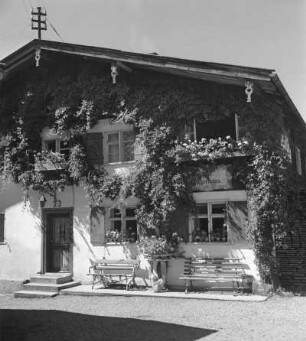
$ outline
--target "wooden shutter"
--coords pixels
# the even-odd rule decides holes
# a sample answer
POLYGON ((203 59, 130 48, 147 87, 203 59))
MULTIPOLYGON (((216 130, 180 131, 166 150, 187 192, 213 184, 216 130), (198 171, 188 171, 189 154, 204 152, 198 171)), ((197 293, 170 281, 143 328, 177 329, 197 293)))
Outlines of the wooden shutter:
POLYGON ((94 207, 91 209, 90 218, 90 240, 93 246, 102 246, 104 243, 104 209, 101 207, 94 207))
POLYGON ((247 233, 246 228, 247 230, 248 212, 247 203, 244 201, 230 202, 229 201, 227 215, 229 227, 229 236, 228 236, 230 243, 234 244, 234 243, 248 240, 247 239, 247 233))
POLYGON ((3 243, 4 241, 4 221, 5 215, 2 213, 0 213, 0 243, 3 243))
POLYGON ((103 164, 103 137, 102 133, 87 133, 86 136, 86 143, 87 157, 89 162, 94 165, 99 165, 103 164))

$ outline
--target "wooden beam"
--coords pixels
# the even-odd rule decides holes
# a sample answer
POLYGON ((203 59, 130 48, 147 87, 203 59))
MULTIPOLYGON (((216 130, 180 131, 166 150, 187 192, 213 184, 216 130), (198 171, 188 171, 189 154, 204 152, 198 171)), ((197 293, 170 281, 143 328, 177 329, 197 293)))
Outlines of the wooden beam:
POLYGON ((132 68, 131 68, 119 61, 118 60, 117 64, 119 67, 128 72, 131 73, 133 72, 132 68))
POLYGON ((167 63, 156 62, 150 61, 146 61, 139 58, 123 57, 118 57, 111 55, 107 55, 103 53, 99 54, 92 53, 86 52, 81 52, 48 47, 41 46, 41 49, 45 49, 45 50, 63 53, 91 57, 99 59, 116 61, 119 62, 124 62, 138 65, 149 66, 164 69, 177 69, 182 71, 195 72, 199 74, 206 74, 224 76, 232 78, 240 78, 254 80, 267 81, 271 81, 270 77, 266 76, 262 76, 244 72, 239 72, 216 70, 212 70, 205 68, 201 68, 179 65, 181 64, 167 63))

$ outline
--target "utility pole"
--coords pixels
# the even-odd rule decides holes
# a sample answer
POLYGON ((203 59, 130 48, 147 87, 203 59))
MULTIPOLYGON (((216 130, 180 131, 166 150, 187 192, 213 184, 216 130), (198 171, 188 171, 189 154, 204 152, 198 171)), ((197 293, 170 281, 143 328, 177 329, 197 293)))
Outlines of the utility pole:
POLYGON ((32 15, 32 20, 31 18, 32 26, 32 30, 38 30, 38 39, 41 39, 41 31, 43 30, 47 30, 46 17, 46 11, 42 12, 41 7, 37 7, 37 12, 34 12, 33 9, 31 13, 32 15))

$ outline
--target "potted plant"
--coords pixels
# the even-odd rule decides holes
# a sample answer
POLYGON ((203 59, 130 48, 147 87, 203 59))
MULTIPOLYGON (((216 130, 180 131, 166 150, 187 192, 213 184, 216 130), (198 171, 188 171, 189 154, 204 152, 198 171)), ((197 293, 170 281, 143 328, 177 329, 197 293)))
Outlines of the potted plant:
POLYGON ((153 290, 156 292, 166 289, 166 281, 167 265, 167 261, 172 258, 178 257, 183 253, 178 251, 179 244, 182 240, 175 231, 167 241, 166 236, 161 236, 159 237, 154 235, 150 237, 144 237, 139 243, 139 247, 140 251, 148 261, 149 265, 149 273, 152 285, 153 290))

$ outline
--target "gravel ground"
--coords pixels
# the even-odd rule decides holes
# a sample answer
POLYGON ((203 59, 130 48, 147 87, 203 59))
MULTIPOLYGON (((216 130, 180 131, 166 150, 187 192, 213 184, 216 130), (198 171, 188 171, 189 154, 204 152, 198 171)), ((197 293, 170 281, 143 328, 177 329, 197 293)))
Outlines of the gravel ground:
POLYGON ((17 299, 7 295, 0 298, 0 340, 108 340, 175 340, 182 341, 203 340, 207 341, 214 340, 267 340, 271 341, 288 340, 301 341, 306 339, 306 297, 285 297, 275 296, 262 303, 203 300, 132 297, 106 297, 60 296, 50 299, 17 299))

